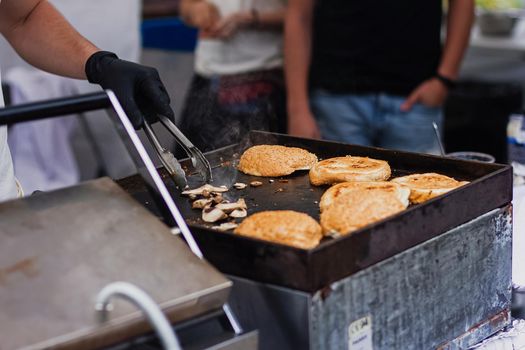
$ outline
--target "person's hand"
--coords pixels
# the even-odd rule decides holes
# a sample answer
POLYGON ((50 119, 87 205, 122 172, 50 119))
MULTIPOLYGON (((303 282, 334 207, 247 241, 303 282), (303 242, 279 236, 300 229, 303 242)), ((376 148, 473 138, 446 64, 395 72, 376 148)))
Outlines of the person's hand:
POLYGON ((288 134, 295 136, 309 138, 320 139, 321 137, 320 131, 316 121, 313 115, 309 109, 305 109, 305 110, 298 112, 289 113, 288 118, 288 134))
POLYGON ((215 5, 206 1, 201 1, 194 4, 193 10, 191 14, 190 23, 194 26, 201 30, 206 31, 210 30, 220 19, 220 14, 218 10, 215 5))
POLYGON ((225 40, 230 38, 234 35, 241 29, 248 26, 254 22, 254 18, 253 14, 244 12, 239 12, 230 15, 221 19, 217 22, 206 32, 207 36, 214 38, 221 39, 225 40))
POLYGON ((141 127, 145 117, 150 122, 157 122, 157 114, 162 114, 174 121, 174 114, 170 106, 170 98, 162 82, 156 69, 119 59, 114 53, 102 51, 99 51, 92 55, 86 62, 85 71, 89 82, 98 84, 104 89, 109 89, 113 91, 136 129, 141 127))
POLYGON ((448 88, 440 81, 436 78, 432 78, 424 82, 417 87, 409 96, 401 106, 401 110, 405 112, 410 111, 413 106, 417 103, 420 103, 428 107, 438 107, 442 106, 448 94, 448 88))

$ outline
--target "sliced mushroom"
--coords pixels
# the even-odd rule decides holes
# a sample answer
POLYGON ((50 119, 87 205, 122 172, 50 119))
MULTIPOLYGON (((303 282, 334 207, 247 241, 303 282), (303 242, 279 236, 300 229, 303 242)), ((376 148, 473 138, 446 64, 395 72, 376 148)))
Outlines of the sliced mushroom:
POLYGON ((202 218, 205 222, 212 223, 219 221, 223 219, 226 219, 228 216, 225 212, 221 210, 216 208, 207 207, 203 209, 202 214, 202 218))
POLYGON ((226 231, 234 229, 238 227, 238 226, 236 223, 232 222, 227 222, 225 223, 221 223, 223 224, 216 226, 214 226, 211 228, 217 230, 222 231, 226 231))
POLYGON ((224 211, 225 212, 230 212, 238 208, 239 207, 237 203, 219 203, 221 204, 217 204, 216 208, 224 211))
POLYGON ((252 181, 251 183, 250 181, 250 186, 254 187, 258 187, 263 185, 264 184, 260 181, 252 181))
POLYGON ((212 199, 202 198, 204 199, 200 199, 196 200, 192 203, 192 208, 195 209, 202 209, 209 205, 212 201, 212 199))
POLYGON ((185 195, 189 196, 194 195, 204 195, 206 192, 209 196, 210 193, 223 193, 228 191, 228 187, 224 186, 217 187, 207 184, 195 189, 183 191, 182 194, 185 195))
POLYGON ((219 204, 224 202, 225 201, 221 193, 211 193, 210 200, 215 204, 219 204))
POLYGON ((247 209, 247 205, 244 199, 245 198, 240 198, 237 202, 237 203, 241 209, 247 209))
POLYGON ((231 212, 238 209, 244 210, 248 209, 245 200, 242 198, 237 201, 238 202, 232 203, 221 203, 216 205, 216 208, 222 210, 227 213, 231 212))
POLYGON ((245 189, 247 186, 247 184, 243 183, 236 183, 232 186, 235 188, 239 190, 245 189))
POLYGON ((243 218, 247 216, 247 210, 245 209, 237 209, 233 211, 229 214, 230 217, 235 218, 243 218))

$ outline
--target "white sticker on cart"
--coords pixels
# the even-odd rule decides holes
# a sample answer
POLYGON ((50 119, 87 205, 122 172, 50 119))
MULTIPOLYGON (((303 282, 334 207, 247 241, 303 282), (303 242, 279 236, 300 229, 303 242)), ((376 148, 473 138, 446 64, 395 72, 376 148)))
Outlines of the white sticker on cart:
POLYGON ((362 318, 351 323, 348 328, 349 341, 348 346, 348 350, 373 350, 372 333, 372 319, 370 315, 362 318))

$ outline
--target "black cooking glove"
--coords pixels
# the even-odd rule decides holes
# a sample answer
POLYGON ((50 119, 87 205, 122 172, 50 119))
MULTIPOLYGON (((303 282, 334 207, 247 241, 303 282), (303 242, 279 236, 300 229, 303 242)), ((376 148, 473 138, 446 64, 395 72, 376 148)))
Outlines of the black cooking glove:
POLYGON ((99 51, 92 55, 87 61, 85 68, 86 75, 89 82, 98 84, 104 89, 109 89, 113 91, 136 129, 141 127, 145 118, 151 123, 158 121, 157 114, 162 114, 174 121, 174 113, 170 106, 170 99, 156 69, 119 59, 116 54, 104 51, 99 51))

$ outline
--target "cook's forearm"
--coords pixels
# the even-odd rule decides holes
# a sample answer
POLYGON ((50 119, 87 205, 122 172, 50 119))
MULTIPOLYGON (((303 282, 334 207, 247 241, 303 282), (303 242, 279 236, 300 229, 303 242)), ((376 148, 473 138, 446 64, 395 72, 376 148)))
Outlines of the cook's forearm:
POLYGON ((313 7, 313 0, 291 0, 286 14, 285 31, 285 69, 288 100, 288 108, 290 112, 305 110, 309 109, 308 94, 308 79, 311 56, 312 15, 313 7))
MULTIPOLYGON (((21 17, 1 27, 2 33, 21 57, 31 64, 43 70, 60 75, 81 79, 85 78, 84 66, 87 60, 98 49, 78 33, 51 4, 46 1, 33 1, 33 6, 26 16, 21 17)), ((20 14, 14 2, 24 0, 6 0, 1 3, 7 7, 0 9, 13 12, 11 13, 20 14)))
POLYGON ((466 49, 469 43, 470 34, 474 16, 474 0, 449 0, 449 10, 447 22, 447 30, 445 43, 441 61, 438 69, 439 73, 455 80, 458 76, 462 60, 466 49))

